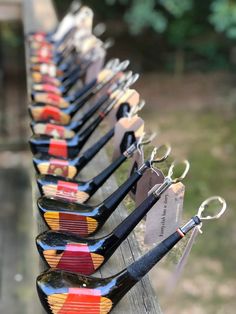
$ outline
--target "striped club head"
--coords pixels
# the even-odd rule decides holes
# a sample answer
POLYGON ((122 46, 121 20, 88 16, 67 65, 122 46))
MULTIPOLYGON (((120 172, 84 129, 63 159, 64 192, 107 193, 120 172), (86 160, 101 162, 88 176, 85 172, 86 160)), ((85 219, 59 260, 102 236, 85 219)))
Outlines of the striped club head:
POLYGON ((87 276, 72 272, 68 272, 57 269, 49 269, 37 277, 37 289, 40 300, 47 313, 58 314, 75 314, 79 313, 88 314, 105 314, 110 313, 114 305, 113 299, 109 297, 110 295, 110 291, 114 288, 114 284, 112 277, 110 280, 87 276), (113 284, 110 285, 111 281, 113 284))
POLYGON ((43 212, 43 217, 50 229, 57 231, 63 231, 70 232, 82 237, 87 237, 91 235, 97 230, 98 226, 98 221, 93 218, 80 215, 76 213, 70 212, 72 213, 66 213, 54 211, 46 211, 48 212, 43 212))
POLYGON ((52 184, 47 184, 42 186, 42 190, 45 196, 52 196, 65 200, 72 202, 84 203, 85 202, 89 199, 89 194, 78 189, 79 185, 80 184, 69 182, 63 181, 59 181, 55 184, 51 183, 52 184))
POLYGON ((59 159, 53 159, 53 158, 48 161, 43 161, 37 164, 36 166, 40 174, 47 175, 47 174, 59 176, 66 178, 74 178, 77 174, 77 170, 75 166, 70 165, 68 161, 59 159))
POLYGON ((51 137, 63 139, 71 139, 76 134, 72 131, 67 129, 63 126, 49 123, 38 123, 33 126, 33 128, 34 134, 45 135, 47 135, 51 137))
POLYGON ((52 84, 48 84, 44 83, 46 84, 37 84, 33 85, 33 89, 36 91, 41 92, 53 93, 58 95, 61 96, 61 92, 59 88, 52 84))
POLYGON ((88 314, 104 314, 109 313, 112 307, 112 301, 108 298, 101 296, 99 289, 74 288, 69 288, 68 293, 64 294, 55 294, 48 296, 47 301, 50 308, 53 314, 75 314, 79 313, 88 314))
MULTIPOLYGON (((41 254, 47 263, 51 268, 56 268, 68 271, 77 272, 86 275, 90 275, 94 273, 102 264, 104 260, 103 256, 99 254, 90 252, 90 248, 87 244, 79 243, 72 243, 66 245, 63 250, 48 249, 41 252, 41 254)), ((40 241, 41 240, 37 239, 37 246, 40 246, 40 241)))
POLYGON ((44 121, 53 120, 63 125, 65 125, 69 123, 71 118, 70 117, 70 116, 64 113, 59 109, 55 107, 45 105, 47 106, 30 106, 29 109, 31 114, 34 121, 44 121))

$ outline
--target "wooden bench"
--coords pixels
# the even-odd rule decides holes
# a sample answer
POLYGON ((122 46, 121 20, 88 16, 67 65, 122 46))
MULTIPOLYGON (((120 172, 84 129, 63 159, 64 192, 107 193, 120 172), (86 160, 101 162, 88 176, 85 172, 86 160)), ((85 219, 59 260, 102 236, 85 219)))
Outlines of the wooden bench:
MULTIPOLYGON (((148 313, 155 314, 161 313, 157 300, 150 283, 148 276, 147 276, 129 292, 117 306, 113 311, 113 313, 140 314, 148 313)), ((23 14, 25 34, 36 30, 49 31, 55 27, 57 23, 56 15, 51 0, 24 0, 24 5, 23 14)), ((124 242, 113 256, 101 270, 100 272, 95 274, 95 276, 107 277, 118 272, 137 259, 140 255, 138 244, 133 233, 124 242)), ((82 174, 81 173, 82 178, 89 178, 98 172, 97 169, 104 169, 110 162, 104 149, 93 160, 82 174)), ((104 235, 115 228, 127 215, 127 211, 122 203, 105 225, 102 231, 98 235, 104 235)), ((118 187, 114 177, 111 177, 97 193, 93 199, 94 203, 98 203, 99 201, 104 199, 113 192, 118 187)), ((38 214, 38 211, 36 207, 36 201, 39 193, 35 187, 35 182, 33 182, 34 215, 37 217, 35 225, 35 235, 47 229, 38 214)), ((98 132, 94 132, 96 133, 89 142, 87 146, 99 138, 98 132)), ((28 92, 30 92, 30 77, 28 73, 28 92)), ((26 59, 28 60, 29 56, 26 44, 26 59)))

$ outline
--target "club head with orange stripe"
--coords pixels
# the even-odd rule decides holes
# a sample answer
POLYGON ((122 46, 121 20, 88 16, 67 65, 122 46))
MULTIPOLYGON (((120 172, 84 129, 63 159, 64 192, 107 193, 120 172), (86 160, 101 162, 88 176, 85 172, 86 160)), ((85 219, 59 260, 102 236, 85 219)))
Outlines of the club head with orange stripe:
POLYGON ((113 238, 109 236, 98 239, 83 239, 71 233, 52 231, 46 231, 38 236, 36 239, 37 248, 42 258, 50 267, 54 267, 62 269, 81 273, 87 275, 93 274, 105 261, 108 256, 107 252, 108 246, 112 244, 113 238))
POLYGON ((34 134, 41 135, 46 135, 53 138, 64 139, 71 139, 75 136, 75 132, 69 127, 65 125, 65 126, 53 123, 32 123, 31 126, 34 134))
POLYGON ((129 192, 132 188, 141 178, 146 171, 155 163, 164 162, 169 155, 171 150, 169 145, 160 145, 151 156, 150 160, 148 160, 136 170, 132 174, 123 184, 106 199, 96 206, 91 206, 86 204, 72 203, 53 197, 43 197, 39 198, 37 203, 40 214, 50 229, 60 231, 65 231, 74 233, 82 237, 87 237, 93 235, 99 231, 119 204, 129 192))
POLYGON ((110 313, 112 309, 123 295, 123 293, 119 293, 116 297, 114 291, 116 286, 118 287, 122 281, 121 277, 105 279, 85 276, 74 273, 65 272, 55 269, 51 269, 37 277, 37 289, 40 300, 47 313, 56 314, 75 314, 79 313, 88 314, 105 314, 110 313))
POLYGON ((29 106, 28 108, 30 115, 33 120, 37 122, 48 121, 52 120, 56 122, 61 125, 65 125, 69 124, 71 120, 71 116, 69 114, 65 113, 61 110, 58 108, 48 105, 44 106, 29 106))

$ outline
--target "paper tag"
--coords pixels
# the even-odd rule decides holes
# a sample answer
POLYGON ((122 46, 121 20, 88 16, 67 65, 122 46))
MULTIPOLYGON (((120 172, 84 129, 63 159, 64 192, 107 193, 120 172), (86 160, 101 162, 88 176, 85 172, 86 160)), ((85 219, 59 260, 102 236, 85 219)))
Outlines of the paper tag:
POLYGON ((58 41, 62 39, 65 34, 74 26, 75 22, 75 18, 73 14, 69 13, 64 17, 62 21, 59 25, 57 31, 53 35, 53 39, 54 41, 58 41))
POLYGON ((84 6, 80 9, 79 13, 76 14, 75 19, 75 23, 78 29, 85 29, 89 32, 92 33, 93 17, 93 12, 89 7, 85 6, 84 6))
MULTIPOLYGON (((137 171, 144 162, 144 156, 143 149, 141 146, 140 149, 133 154, 130 171, 129 172, 129 177, 133 175, 134 172, 137 171)), ((134 200, 135 200, 137 189, 137 187, 138 181, 132 188, 129 193, 129 196, 134 200)))
POLYGON ((164 179, 164 174, 159 169, 155 169, 155 171, 151 170, 153 169, 149 169, 147 170, 146 170, 141 179, 138 181, 137 186, 136 196, 135 199, 136 207, 138 206, 148 197, 149 193, 149 192, 155 185, 163 183, 164 179))
POLYGON ((183 253, 176 267, 168 281, 166 287, 166 294, 168 295, 172 294, 175 289, 176 285, 180 278, 186 265, 189 255, 194 244, 198 235, 200 234, 199 229, 200 228, 195 227, 186 245, 183 253))
POLYGON ((175 184, 168 188, 168 190, 162 194, 161 198, 157 202, 152 208, 147 215, 146 224, 146 229, 144 242, 147 244, 154 244, 164 240, 177 229, 181 220, 182 216, 185 187, 180 181, 179 183, 175 184))
POLYGON ((136 116, 129 118, 126 117, 122 118, 116 123, 115 128, 114 140, 114 144, 113 161, 117 158, 131 145, 143 135, 144 131, 144 122, 141 118, 136 115, 136 116))
POLYGON ((98 58, 91 63, 86 72, 85 76, 84 83, 87 84, 93 80, 96 79, 99 73, 104 65, 105 58, 106 54, 103 48, 103 53, 100 54, 98 58))
POLYGON ((125 109, 127 112, 127 108, 124 107, 130 106, 129 107, 128 113, 129 112, 131 107, 137 106, 140 100, 140 95, 137 91, 133 89, 129 89, 126 94, 122 97, 121 97, 119 101, 114 107, 111 111, 108 116, 108 120, 111 127, 122 117, 124 116, 124 113, 121 111, 125 109))

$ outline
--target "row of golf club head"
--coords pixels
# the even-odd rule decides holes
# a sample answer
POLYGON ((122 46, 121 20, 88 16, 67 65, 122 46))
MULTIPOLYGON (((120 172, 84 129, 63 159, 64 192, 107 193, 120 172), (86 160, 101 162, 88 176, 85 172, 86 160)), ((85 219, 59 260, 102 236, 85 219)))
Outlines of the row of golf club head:
MULTIPOLYGON (((62 300, 57 298, 55 303, 52 295, 52 299, 47 299, 47 305, 45 306, 44 299, 43 303, 47 311, 51 313, 57 313, 61 305, 62 312, 68 313, 74 310, 75 311, 81 310, 85 312, 91 312, 91 308, 95 308, 98 304, 96 303, 89 302, 90 309, 86 308, 77 301, 77 303, 75 302, 76 298, 73 298, 74 302, 65 304, 62 300), (77 307, 80 305, 80 308, 77 307)), ((55 282, 59 283, 60 282, 55 280, 58 279, 58 275, 62 277, 65 285, 66 282, 71 287, 73 287, 73 280, 70 282, 69 278, 77 279, 77 283, 75 279, 74 282, 78 288, 79 286, 79 280, 81 283, 81 287, 85 288, 85 292, 83 292, 83 296, 87 293, 89 296, 89 292, 86 288, 85 282, 88 284, 89 281, 88 278, 82 278, 82 276, 76 275, 68 275, 64 276, 64 272, 56 271, 52 270, 47 272, 39 277, 37 281, 39 291, 42 294, 43 290, 40 291, 41 285, 44 280, 49 282, 51 278, 51 275, 55 275, 54 287, 55 289, 55 282)), ((116 302, 120 300, 111 300, 111 302, 106 303, 106 307, 103 303, 103 313, 108 313, 116 303, 116 302)), ((91 285, 91 281, 95 283, 101 287, 102 280, 90 279, 90 284, 88 285, 96 290, 97 287, 91 285)), ((103 298, 103 300, 99 300, 99 302, 110 301, 110 298, 103 298)), ((127 285, 128 282, 126 282, 126 292, 128 288, 132 288, 127 285)), ((121 299, 123 294, 119 293, 121 299)), ((75 290, 73 296, 76 296, 75 290)), ((93 296, 95 294, 93 290, 92 292, 93 296)), ((115 285, 117 286, 118 279, 115 285)), ((77 292, 79 296, 79 291, 77 291, 77 292)), ((112 278, 113 282, 115 280, 112 278)), ((134 284, 132 282, 131 286, 134 284)), ((80 295, 82 292, 80 290, 80 295)))

